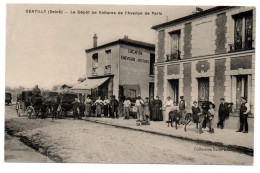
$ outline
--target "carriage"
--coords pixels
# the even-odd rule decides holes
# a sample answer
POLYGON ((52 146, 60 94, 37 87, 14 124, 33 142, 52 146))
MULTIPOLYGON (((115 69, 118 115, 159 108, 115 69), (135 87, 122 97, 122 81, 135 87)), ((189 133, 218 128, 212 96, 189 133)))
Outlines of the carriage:
POLYGON ((12 94, 9 92, 5 92, 5 104, 7 105, 11 105, 12 103, 12 94))
POLYGON ((16 108, 18 116, 26 115, 29 118, 33 118, 41 113, 42 115, 44 114, 43 111, 42 106, 44 102, 44 98, 42 96, 38 95, 34 95, 32 91, 30 90, 26 91, 22 91, 22 93, 18 96, 17 105, 16 103, 16 108))
POLYGON ((71 113, 73 110, 73 103, 75 100, 75 98, 78 98, 78 95, 74 93, 66 92, 62 93, 61 92, 60 99, 60 104, 59 104, 57 109, 58 117, 58 118, 62 118, 69 115, 68 113, 71 113))
POLYGON ((41 111, 47 115, 47 116, 49 115, 53 117, 53 116, 55 117, 57 113, 57 109, 59 104, 60 104, 60 97, 58 92, 52 91, 45 91, 47 92, 43 92, 42 95, 44 99, 44 104, 43 102, 42 107, 43 111, 41 111))

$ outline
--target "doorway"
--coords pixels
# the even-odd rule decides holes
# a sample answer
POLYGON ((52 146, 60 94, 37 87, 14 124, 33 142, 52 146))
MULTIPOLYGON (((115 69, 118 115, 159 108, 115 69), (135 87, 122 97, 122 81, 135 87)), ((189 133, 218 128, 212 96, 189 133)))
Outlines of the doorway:
POLYGON ((239 75, 237 76, 236 77, 236 109, 239 110, 241 105, 241 97, 246 97, 247 99, 248 95, 248 76, 246 75, 239 75))
POLYGON ((178 103, 179 95, 179 79, 171 79, 173 80, 168 80, 170 86, 169 89, 169 95, 172 99, 174 103, 175 102, 178 103))
POLYGON ((208 101, 209 99, 209 78, 207 77, 203 78, 199 78, 197 79, 198 81, 198 102, 201 103, 205 101, 208 101))

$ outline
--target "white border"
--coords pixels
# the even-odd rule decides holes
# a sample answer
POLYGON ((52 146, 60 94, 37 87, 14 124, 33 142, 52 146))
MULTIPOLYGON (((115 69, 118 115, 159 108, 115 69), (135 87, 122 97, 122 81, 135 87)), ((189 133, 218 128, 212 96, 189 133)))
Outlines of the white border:
MULTIPOLYGON (((131 172, 165 172, 169 171, 180 172, 223 172, 256 172, 257 168, 259 168, 259 140, 256 136, 258 136, 260 126, 256 125, 255 128, 255 149, 254 166, 201 166, 185 165, 184 167, 181 165, 155 165, 157 164, 149 165, 145 164, 139 165, 126 165, 122 164, 118 165, 112 164, 31 164, 27 163, 19 164, 4 163, 4 110, 5 68, 5 47, 6 3, 41 3, 58 4, 62 3, 69 4, 138 4, 161 5, 233 5, 256 6, 258 11, 259 4, 257 4, 257 0, 248 1, 244 0, 217 0, 219 1, 213 0, 209 1, 203 0, 190 1, 186 0, 179 1, 179 0, 159 0, 154 1, 150 0, 129 0, 125 1, 119 0, 108 1, 100 0, 93 0, 89 1, 79 0, 75 1, 71 0, 25 0, 21 1, 17 0, 2 0, 0 3, 0 19, 1 25, 0 29, 1 35, 0 47, 1 45, 0 58, 0 76, 1 82, 0 89, 1 87, 0 98, 0 115, 1 119, 0 130, 0 138, 1 163, 0 168, 1 172, 27 172, 27 173, 31 172, 36 173, 45 172, 93 172, 91 171, 100 172, 104 172, 113 171, 113 173, 120 172, 120 173, 131 172)), ((256 106, 255 124, 259 123, 258 113, 260 108, 256 106)), ((259 28, 259 16, 257 12, 257 28, 259 28)), ((259 84, 258 76, 256 77, 256 89, 259 84)), ((260 71, 256 65, 256 74, 260 71)), ((257 95, 260 93, 256 90, 255 93, 257 97, 257 95)), ((256 45, 257 49, 258 49, 258 43, 256 45)), ((256 105, 258 102, 256 98, 256 105)))

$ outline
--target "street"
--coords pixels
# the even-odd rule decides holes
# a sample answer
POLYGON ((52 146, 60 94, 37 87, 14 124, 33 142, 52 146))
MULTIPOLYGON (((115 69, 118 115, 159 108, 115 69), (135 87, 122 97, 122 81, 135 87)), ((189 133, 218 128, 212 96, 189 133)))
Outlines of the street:
MULTIPOLYGON (((30 147, 29 147, 21 142, 18 137, 11 136, 5 132, 5 157, 4 157, 6 162, 24 162, 26 163, 31 162, 29 163, 38 162, 54 162, 47 157, 41 154, 30 147)), ((5 119, 8 119, 17 117, 17 115, 12 111, 16 108, 13 106, 5 106, 6 110, 5 119)))
MULTIPOLYGON (((80 120, 69 120, 71 119, 55 120, 53 123, 51 119, 39 120, 41 119, 29 120, 25 117, 17 118, 15 110, 15 106, 6 106, 5 112, 6 122, 14 119, 9 119, 15 117, 14 122, 18 123, 20 120, 23 123, 34 123, 36 127, 28 130, 21 130, 19 134, 20 136, 24 136, 45 148, 47 148, 49 153, 57 155, 62 158, 63 162, 105 163, 157 163, 180 164, 219 164, 242 165, 251 165, 253 162, 253 157, 247 155, 229 151, 225 151, 221 148, 189 142, 182 140, 168 137, 130 130, 123 129, 80 120)), ((9 139, 9 136, 6 136, 5 149, 5 160, 8 161, 9 154, 16 150, 16 141, 9 139)), ((46 162, 46 156, 40 155, 45 158, 45 160, 35 159, 35 162, 46 162)), ((18 154, 24 154, 17 152, 15 157, 19 157, 18 154)), ((40 153, 34 151, 35 155, 40 153)), ((23 149, 26 153, 26 149, 23 149)))

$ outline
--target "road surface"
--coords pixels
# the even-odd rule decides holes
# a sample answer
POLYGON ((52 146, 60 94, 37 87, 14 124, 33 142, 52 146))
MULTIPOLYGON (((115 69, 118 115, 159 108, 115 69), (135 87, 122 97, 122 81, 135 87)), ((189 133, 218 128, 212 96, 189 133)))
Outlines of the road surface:
MULTIPOLYGON (((47 146, 55 153, 62 157, 65 162, 103 163, 156 163, 179 164, 219 164, 242 165, 251 165, 253 162, 253 157, 247 155, 229 151, 225 151, 221 148, 214 147, 207 145, 202 145, 195 143, 158 135, 151 134, 143 132, 117 128, 111 126, 88 122, 81 120, 56 120, 57 124, 48 125, 31 131, 28 135, 32 136, 42 144, 47 146)), ((15 112, 11 107, 6 107, 7 117, 12 117, 15 112)), ((12 146, 12 141, 8 144, 12 146)), ((6 148, 7 154, 10 152, 6 148)), ((46 121, 52 121, 47 119, 46 121)))
MULTIPOLYGON (((24 144, 19 140, 19 138, 12 136, 8 135, 5 131, 5 158, 4 156, 5 162, 20 162, 31 163, 38 162, 36 163, 50 162, 54 162, 50 160, 50 159, 24 144)), ((14 111, 15 107, 13 106, 5 106, 6 111, 5 118, 5 119, 16 118, 17 116, 14 111)))

